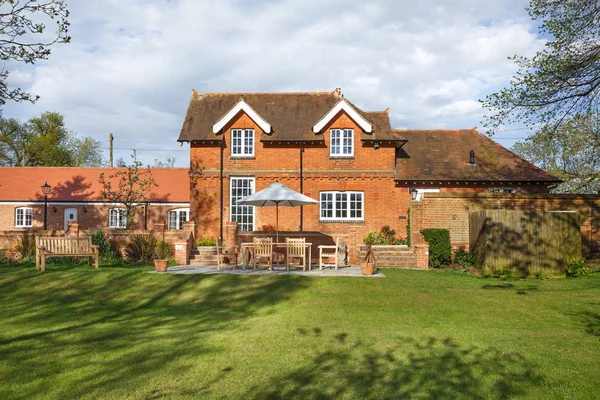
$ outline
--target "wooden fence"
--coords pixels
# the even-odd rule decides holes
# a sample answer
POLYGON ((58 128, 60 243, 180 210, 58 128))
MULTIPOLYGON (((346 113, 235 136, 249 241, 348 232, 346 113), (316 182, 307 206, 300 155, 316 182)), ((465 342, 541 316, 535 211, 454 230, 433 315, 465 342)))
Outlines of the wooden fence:
POLYGON ((555 276, 564 275, 566 265, 571 261, 581 259, 581 245, 580 222, 578 214, 573 212, 511 211, 507 210, 489 210, 470 213, 470 250, 475 256, 477 263, 488 270, 508 269, 516 276, 532 276, 540 272, 555 276))

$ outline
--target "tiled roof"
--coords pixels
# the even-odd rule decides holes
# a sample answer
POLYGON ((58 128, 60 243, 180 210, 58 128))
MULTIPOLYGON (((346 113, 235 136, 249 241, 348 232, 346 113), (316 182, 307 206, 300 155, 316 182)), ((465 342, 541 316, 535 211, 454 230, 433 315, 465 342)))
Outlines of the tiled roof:
MULTIPOLYGON (((51 187, 51 191, 48 197, 49 201, 104 201, 101 196, 102 187, 98 181, 100 173, 104 172, 106 177, 117 171, 119 168, 90 168, 68 167, 0 167, 0 201, 42 201, 44 197, 41 191, 41 187, 46 181, 51 187)), ((152 174, 158 186, 151 191, 151 202, 177 202, 188 203, 190 191, 188 174, 189 170, 182 168, 152 168, 152 174)))
POLYGON ((403 181, 485 181, 544 182, 560 182, 560 180, 516 155, 473 128, 469 130, 394 130, 407 141, 397 152, 396 180, 403 181), (470 164, 470 152, 472 148, 475 153, 475 165, 470 164))
MULTIPOLYGON (((342 98, 339 94, 335 92, 270 93, 193 93, 178 141, 192 141, 221 140, 222 133, 213 133, 213 125, 236 105, 242 99, 267 122, 272 126, 272 132, 261 136, 261 141, 323 141, 323 134, 315 134, 312 130, 313 126, 325 116, 342 98)), ((382 112, 364 112, 348 101, 353 108, 373 125, 373 134, 362 133, 362 139, 384 139, 390 137, 391 131, 387 110, 382 112)))

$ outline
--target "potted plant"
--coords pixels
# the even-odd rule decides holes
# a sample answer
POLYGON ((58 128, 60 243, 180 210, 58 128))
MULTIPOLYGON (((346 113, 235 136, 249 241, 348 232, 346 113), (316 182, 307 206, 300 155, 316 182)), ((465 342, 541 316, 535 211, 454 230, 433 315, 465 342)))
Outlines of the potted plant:
POLYGON ((154 254, 154 259, 155 267, 157 272, 167 272, 167 267, 171 253, 171 248, 169 244, 163 240, 156 243, 154 254))
POLYGON ((374 273, 375 267, 375 259, 372 252, 371 245, 367 245, 367 252, 364 260, 360 262, 361 272, 362 270, 363 275, 371 275, 374 273))
POLYGON ((198 259, 203 261, 210 262, 214 262, 216 258, 217 253, 217 249, 215 240, 208 238, 201 238, 196 242, 196 246, 198 255, 198 259))

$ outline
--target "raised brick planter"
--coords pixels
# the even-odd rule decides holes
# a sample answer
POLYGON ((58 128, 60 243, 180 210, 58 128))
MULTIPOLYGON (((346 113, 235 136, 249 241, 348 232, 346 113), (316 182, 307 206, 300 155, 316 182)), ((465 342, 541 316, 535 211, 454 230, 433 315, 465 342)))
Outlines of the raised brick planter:
MULTIPOLYGON (((376 267, 386 267, 409 268, 417 268, 417 261, 415 252, 412 249, 405 245, 374 245, 371 247, 376 263, 376 267)), ((359 256, 361 260, 365 258, 367 250, 367 245, 362 245, 359 250, 359 256)))

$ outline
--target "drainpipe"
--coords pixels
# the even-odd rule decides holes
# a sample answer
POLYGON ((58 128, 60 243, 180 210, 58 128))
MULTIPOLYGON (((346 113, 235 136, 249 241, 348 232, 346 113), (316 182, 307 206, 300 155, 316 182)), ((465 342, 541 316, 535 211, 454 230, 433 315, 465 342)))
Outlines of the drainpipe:
MULTIPOLYGON (((299 162, 300 164, 299 169, 300 189, 300 193, 304 194, 303 193, 303 156, 304 148, 302 142, 300 148, 299 162)), ((302 233, 303 229, 303 206, 300 206, 300 227, 299 229, 302 233)))
POLYGON ((220 222, 220 226, 219 237, 223 239, 223 164, 224 146, 224 142, 222 139, 220 147, 220 194, 219 198, 220 206, 219 216, 220 222))

